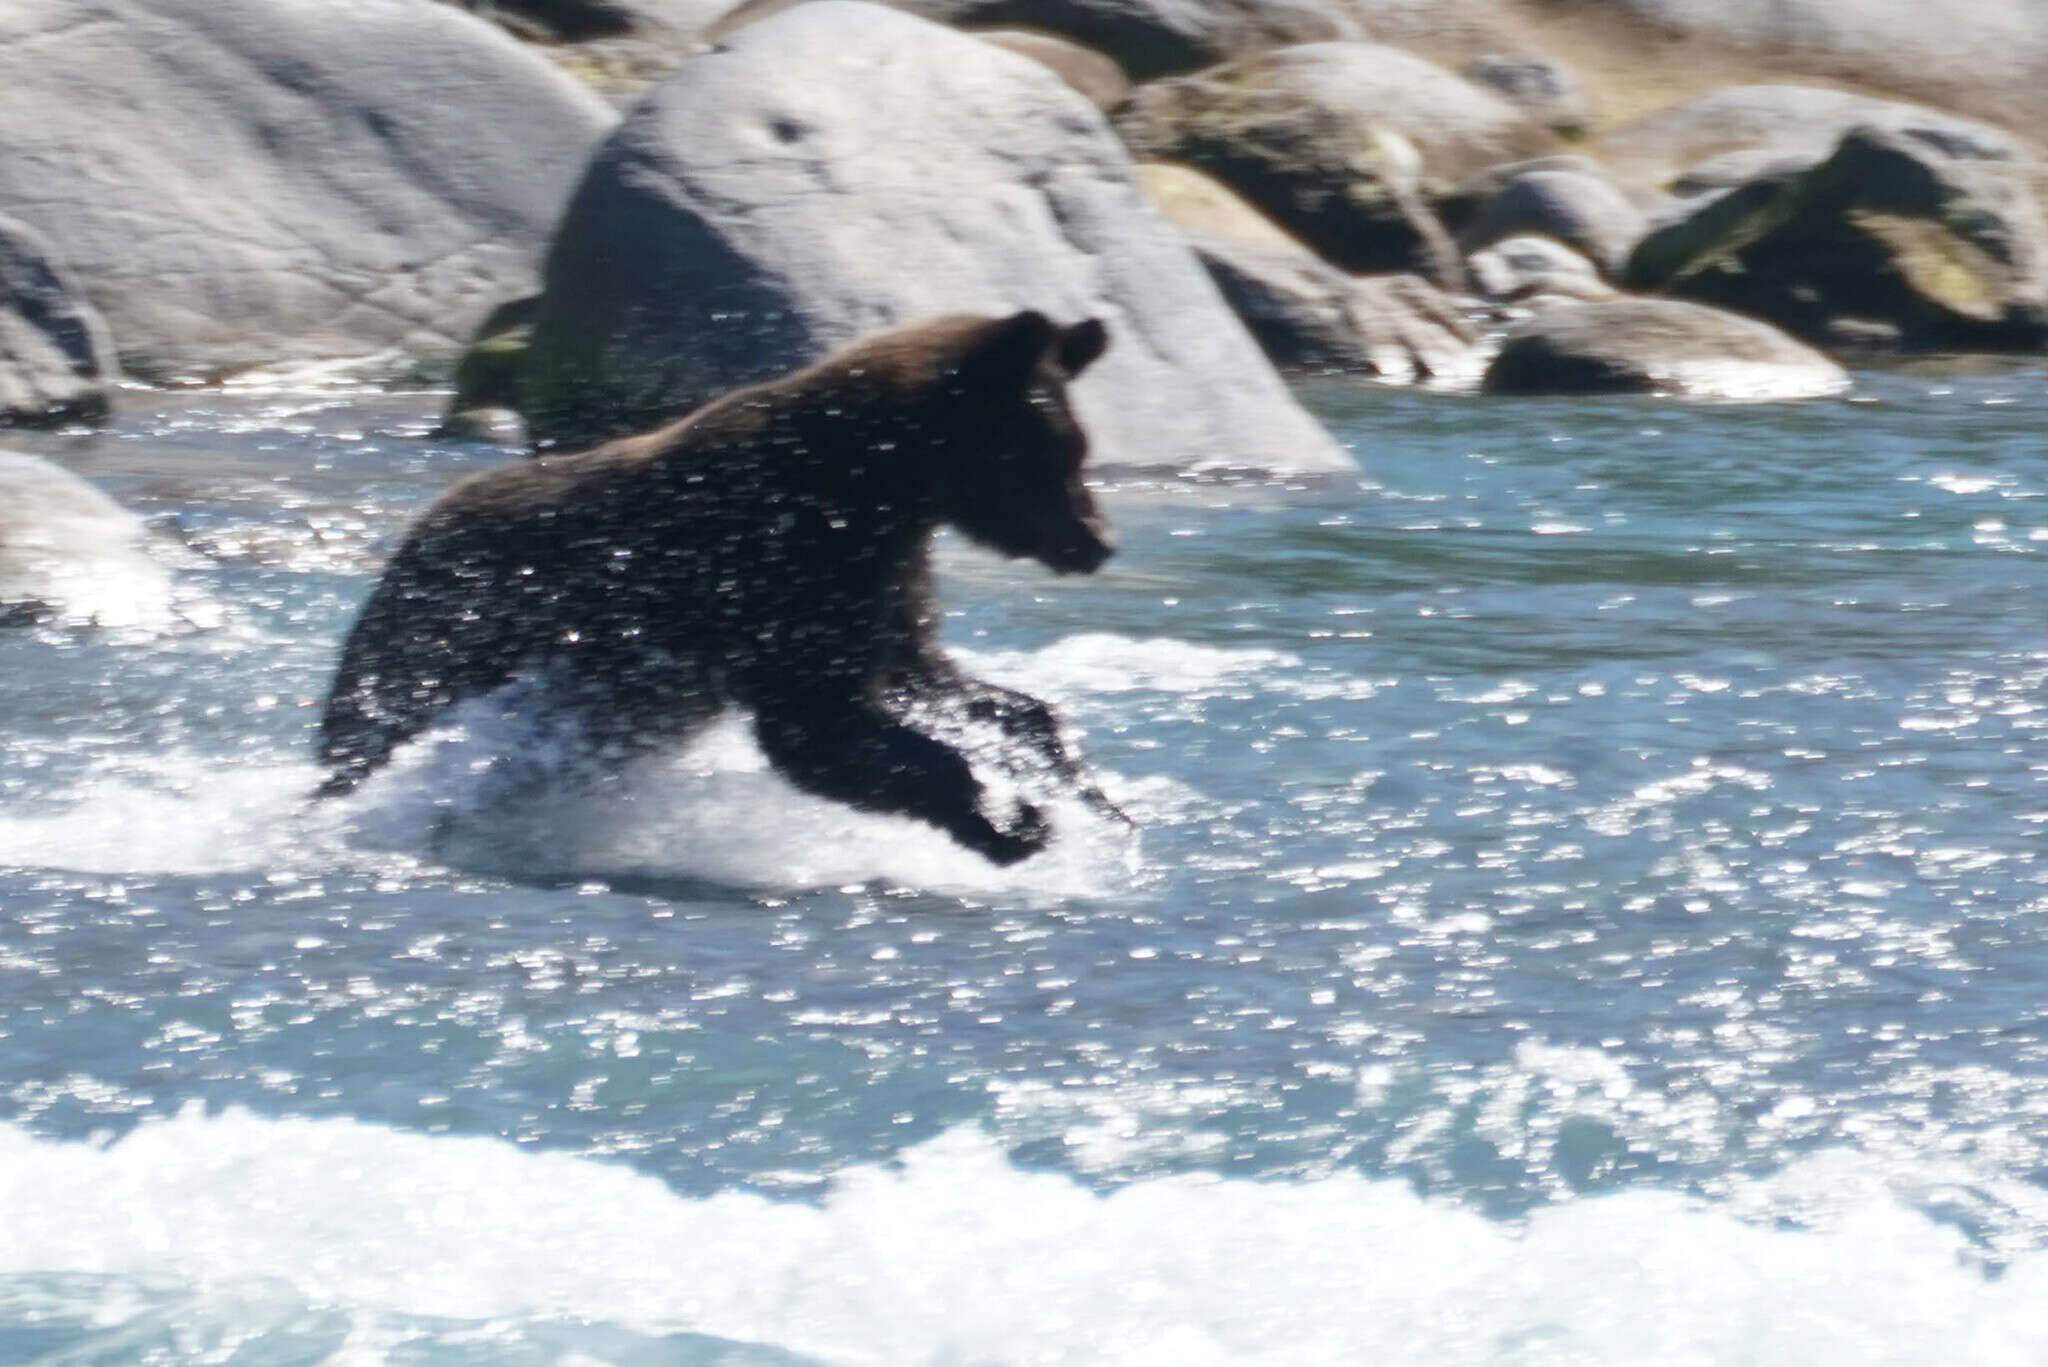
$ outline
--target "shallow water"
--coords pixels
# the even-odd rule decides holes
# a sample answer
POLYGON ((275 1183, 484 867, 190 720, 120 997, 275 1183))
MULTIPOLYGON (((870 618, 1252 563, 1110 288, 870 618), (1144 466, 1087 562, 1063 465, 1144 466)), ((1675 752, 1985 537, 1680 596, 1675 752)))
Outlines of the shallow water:
POLYGON ((476 708, 346 802, 310 806, 310 735, 336 646, 393 536, 439 487, 510 453, 428 442, 433 397, 249 391, 133 395, 114 434, 28 440, 144 512, 171 547, 177 600, 158 634, 42 628, 0 643, 0 1362, 452 1364, 1684 1364, 2048 1362, 2048 866, 2035 853, 2048 817, 2048 470, 2038 454, 2048 397, 2039 368, 1863 375, 1850 399, 1754 407, 1476 400, 1325 384, 1307 392, 1370 472, 1364 484, 1126 486, 1106 495, 1125 550, 1094 580, 1059 579, 950 544, 941 559, 949 644, 977 670, 1053 699, 1142 831, 1134 840, 1064 806, 1053 851, 997 871, 915 824, 852 814, 791 792, 732 725, 588 791, 521 792, 495 780, 502 729, 476 708))

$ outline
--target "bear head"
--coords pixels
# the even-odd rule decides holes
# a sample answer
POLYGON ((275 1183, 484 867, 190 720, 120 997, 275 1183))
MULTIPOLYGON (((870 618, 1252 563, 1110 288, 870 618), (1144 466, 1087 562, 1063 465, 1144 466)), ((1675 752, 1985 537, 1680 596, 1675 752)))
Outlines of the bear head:
POLYGON ((957 407, 951 424, 955 439, 934 477, 940 517, 983 546, 1007 556, 1033 558, 1058 573, 1092 573, 1114 553, 1114 541, 1082 475, 1089 444, 1068 402, 1067 384, 1102 354, 1107 344, 1107 329, 1096 319, 1063 327, 1032 310, 1006 318, 980 321, 961 342, 950 370, 957 407))

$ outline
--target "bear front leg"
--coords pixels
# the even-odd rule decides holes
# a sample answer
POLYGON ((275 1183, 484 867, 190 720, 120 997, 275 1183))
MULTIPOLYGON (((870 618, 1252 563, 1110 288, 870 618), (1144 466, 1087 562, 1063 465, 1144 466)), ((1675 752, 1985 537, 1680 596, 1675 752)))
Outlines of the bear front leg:
POLYGON ((1075 790, 1089 808, 1128 825, 1136 824, 1097 785, 1083 764, 1065 748, 1058 721, 1048 704, 1031 695, 961 675, 961 686, 967 701, 967 716, 978 721, 994 724, 1008 738, 1022 742, 1036 752, 1052 773, 1075 790))
POLYGON ((939 827, 961 844, 999 865, 1012 864, 1044 849, 1051 832, 1040 809, 1020 801, 1012 829, 999 829, 981 810, 983 789, 964 758, 945 744, 908 727, 874 705, 812 699, 759 709, 754 730, 765 753, 778 770, 804 790, 863 809, 911 816, 939 827))

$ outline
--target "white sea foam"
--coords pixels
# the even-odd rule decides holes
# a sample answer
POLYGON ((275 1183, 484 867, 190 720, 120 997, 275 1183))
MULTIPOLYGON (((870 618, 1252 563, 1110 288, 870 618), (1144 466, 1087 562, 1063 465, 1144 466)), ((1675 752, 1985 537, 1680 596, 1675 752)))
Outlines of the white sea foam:
POLYGON ((39 457, 0 450, 0 570, 0 604, 35 604, 61 622, 145 633, 169 629, 181 621, 178 598, 169 564, 171 548, 154 543, 140 517, 117 504, 94 486, 39 457))
MULTIPOLYGON (((800 792, 772 769, 740 720, 720 722, 687 748, 596 779, 567 752, 552 756, 525 749, 532 736, 457 725, 420 739, 356 795, 337 801, 311 801, 321 772, 309 762, 231 763, 195 756, 117 757, 43 806, 0 813, 0 865, 132 876, 260 871, 283 877, 368 864, 386 870, 394 857, 524 881, 702 882, 744 888, 799 890, 869 883, 970 896, 1058 897, 1127 891, 1141 870, 1140 836, 1070 797, 1036 798, 1054 825, 1054 840, 1045 853, 1000 869, 922 822, 863 812, 800 792), (524 780, 501 781, 495 771, 509 747, 525 761, 524 780)), ((1140 823, 1177 809, 1178 786, 1100 775, 1110 792, 1140 823)))
MULTIPOLYGON (((1125 890, 1138 867, 1137 839, 1129 829, 1094 813, 1076 797, 1031 793, 1053 824, 1055 838, 1047 851, 1002 869, 919 821, 864 812, 801 792, 772 768, 742 718, 722 718, 678 753, 648 759, 595 779, 575 768, 577 741, 567 736, 553 756, 478 711, 465 713, 465 722, 416 744, 347 806, 363 842, 414 851, 469 869, 524 879, 669 881, 690 880, 761 889, 806 889, 869 883, 963 894, 1081 895, 1125 890), (521 754, 518 775, 498 781, 506 753, 521 754), (551 783, 548 768, 558 758, 568 779, 551 783)), ((1019 794, 984 764, 992 810, 1005 811, 1019 794)), ((1142 816, 1146 790, 1103 774, 1112 796, 1127 799, 1142 816)))
MULTIPOLYGON (((737 887, 793 890, 867 883, 968 895, 1114 895, 1142 878, 1141 837, 1053 787, 1008 784, 986 752, 977 764, 999 813, 1021 795, 1044 808, 1056 833, 1049 850, 1009 868, 997 868, 922 822, 862 812, 800 792, 771 768, 741 718, 722 719, 683 749, 605 775, 579 764, 575 736, 537 733, 488 702, 459 709, 449 724, 402 747, 391 766, 346 800, 313 804, 306 799, 322 777, 312 764, 286 759, 229 762, 195 755, 109 756, 89 780, 39 810, 0 815, 0 863, 116 874, 219 872, 240 869, 306 872, 395 854, 521 880, 697 881, 737 887)), ((1091 633, 1071 636, 1034 651, 959 652, 969 666, 1067 705, 1085 697, 1142 689, 1190 696, 1265 686, 1300 662, 1286 653, 1091 633)), ((1175 820, 1200 802, 1200 794, 1169 778, 1097 772, 1107 792, 1139 823, 1175 820)))
POLYGON ((163 874, 200 875, 244 870, 304 868, 323 848, 330 859, 341 847, 334 822, 318 822, 305 808, 318 776, 309 762, 236 763, 215 757, 160 755, 145 759, 126 756, 104 762, 93 776, 36 808, 17 807, 0 815, 0 865, 123 875, 163 874))
POLYGON ((1092 632, 1070 635, 1036 650, 958 650, 962 662, 998 681, 1063 697, 1144 690, 1173 693, 1197 693, 1300 667, 1301 659, 1289 653, 1259 648, 1214 646, 1172 638, 1133 638, 1112 633, 1092 632))
MULTIPOLYGON (((193 1111, 142 1126, 109 1147, 50 1141, 0 1126, 0 1274, 87 1273, 156 1287, 182 1285, 231 1305, 252 1286, 285 1284, 311 1304, 342 1309, 363 1326, 383 1315, 514 1322, 571 1317, 649 1333, 687 1331, 770 1345, 847 1367, 1300 1364, 1760 1364, 2014 1364, 2038 1362, 2048 1337, 2048 1255, 2026 1254, 1993 1279, 1960 1258, 1961 1236, 1883 1194, 1855 1193, 1814 1229, 1776 1227, 1676 1194, 1645 1191, 1571 1200, 1510 1226, 1413 1193, 1404 1183, 1345 1175, 1293 1182, 1160 1177, 1099 1195, 1062 1176, 1018 1170, 982 1132, 961 1128, 907 1152, 898 1164, 844 1170, 815 1205, 730 1193, 692 1200, 627 1167, 479 1138, 429 1137, 339 1120, 273 1119, 193 1111)), ((1794 1187, 1833 1176, 1824 1166, 1773 1179, 1794 1187)))

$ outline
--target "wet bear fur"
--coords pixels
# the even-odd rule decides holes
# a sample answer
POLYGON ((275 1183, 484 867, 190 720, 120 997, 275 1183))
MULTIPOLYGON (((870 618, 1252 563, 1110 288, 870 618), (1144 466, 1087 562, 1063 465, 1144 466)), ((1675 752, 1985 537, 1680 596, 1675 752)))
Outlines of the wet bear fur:
POLYGON ((679 740, 729 706, 749 710, 764 754, 797 787, 861 808, 921 818, 999 864, 1040 850, 1050 836, 1042 811, 1023 801, 998 825, 964 756, 913 723, 931 712, 994 723, 1018 768, 1048 770, 1100 809, 1115 812, 1061 743, 1057 720, 1040 700, 966 677, 938 650, 928 542, 943 524, 1006 556, 1034 558, 1058 573, 1092 573, 1113 548, 1082 475, 1087 442, 1067 403, 1066 386, 1107 344, 1099 321, 1063 327, 1031 311, 1006 318, 948 315, 855 342, 797 373, 730 393, 671 425, 575 454, 550 454, 474 476, 451 488, 410 528, 347 639, 319 734, 327 794, 347 792, 453 705, 530 674, 548 680, 548 708, 571 708, 600 754, 615 758, 679 740))

